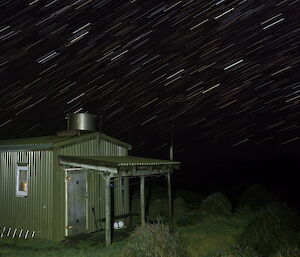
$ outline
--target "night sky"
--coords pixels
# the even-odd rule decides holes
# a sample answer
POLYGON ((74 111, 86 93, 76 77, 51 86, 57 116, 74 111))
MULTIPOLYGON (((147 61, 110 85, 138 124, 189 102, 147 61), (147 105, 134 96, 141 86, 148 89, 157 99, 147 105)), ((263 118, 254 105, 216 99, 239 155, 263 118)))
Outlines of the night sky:
POLYGON ((89 112, 95 114, 103 132, 133 144, 133 153, 168 159, 168 149, 173 136, 175 159, 182 161, 184 169, 196 174, 224 174, 244 167, 245 174, 250 174, 253 169, 264 171, 267 178, 279 166, 284 174, 298 165, 300 124, 299 43, 299 0, 258 1, 250 0, 229 1, 225 0, 209 1, 190 0, 184 1, 118 1, 79 0, 75 1, 29 1, 4 1, 0 3, 0 138, 25 137, 52 134, 66 127, 65 115, 72 112, 89 112))

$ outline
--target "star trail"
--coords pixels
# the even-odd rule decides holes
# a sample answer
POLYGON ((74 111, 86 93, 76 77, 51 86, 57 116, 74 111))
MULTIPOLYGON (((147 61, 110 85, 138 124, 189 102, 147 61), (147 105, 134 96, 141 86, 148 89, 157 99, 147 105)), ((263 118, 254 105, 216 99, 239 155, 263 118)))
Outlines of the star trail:
POLYGON ((64 117, 67 113, 89 111, 101 119, 105 133, 133 143, 139 148, 146 144, 153 143, 153 149, 160 149, 168 145, 172 123, 177 151, 184 151, 185 141, 192 140, 197 145, 223 145, 233 148, 247 145, 251 147, 270 144, 284 147, 299 145, 300 92, 299 75, 299 5, 299 0, 267 1, 242 0, 234 1, 223 0, 211 1, 188 0, 176 1, 133 1, 87 0, 67 1, 51 0, 11 1, 0 2, 0 122, 1 138, 33 136, 53 133, 65 127, 64 117), (153 134, 158 140, 151 143, 153 134))

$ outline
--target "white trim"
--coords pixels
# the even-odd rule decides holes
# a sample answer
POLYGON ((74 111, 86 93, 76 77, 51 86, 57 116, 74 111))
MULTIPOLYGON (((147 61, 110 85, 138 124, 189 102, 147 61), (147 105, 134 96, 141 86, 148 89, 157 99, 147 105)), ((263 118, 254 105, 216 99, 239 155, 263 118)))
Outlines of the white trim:
POLYGON ((65 165, 76 167, 76 166, 79 168, 75 168, 75 170, 78 169, 78 170, 82 168, 83 169, 99 170, 100 171, 112 173, 118 173, 118 169, 117 168, 113 168, 102 166, 97 166, 85 164, 78 163, 74 162, 64 161, 60 161, 60 164, 65 165))
POLYGON ((67 177, 67 169, 64 169, 65 173, 64 172, 65 177, 64 175, 65 185, 65 236, 68 236, 68 190, 67 192, 68 188, 67 182, 68 184, 67 177))
POLYGON ((26 197, 28 196, 29 180, 29 169, 28 164, 17 164, 16 177, 16 197, 26 197), (26 172, 26 179, 27 185, 26 191, 23 191, 19 190, 19 180, 20 170, 25 170, 26 172))
POLYGON ((89 226, 89 196, 88 181, 89 178, 88 177, 89 175, 87 171, 84 171, 87 173, 85 174, 86 180, 86 193, 85 191, 86 195, 85 197, 86 203, 86 229, 88 232, 89 226))

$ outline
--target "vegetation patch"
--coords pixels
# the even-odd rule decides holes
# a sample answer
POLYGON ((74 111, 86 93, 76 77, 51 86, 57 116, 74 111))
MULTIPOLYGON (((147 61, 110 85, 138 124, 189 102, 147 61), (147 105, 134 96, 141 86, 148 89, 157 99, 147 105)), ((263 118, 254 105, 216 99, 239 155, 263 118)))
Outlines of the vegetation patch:
POLYGON ((182 214, 177 216, 174 220, 176 225, 181 226, 187 226, 194 225, 200 222, 202 218, 202 216, 199 210, 193 210, 195 211, 190 211, 183 213, 182 214))
POLYGON ((239 203, 239 208, 238 206, 239 211, 247 212, 252 211, 256 211, 264 207, 268 204, 273 202, 277 202, 279 201, 278 197, 277 197, 270 192, 268 191, 266 187, 262 185, 256 184, 247 189, 241 196, 239 203))
POLYGON ((105 247, 105 241, 100 241, 101 235, 98 233, 94 233, 90 236, 98 237, 98 240, 91 240, 91 237, 84 238, 80 240, 76 240, 72 243, 69 239, 68 242, 54 242, 46 240, 30 239, 25 240, 23 239, 1 238, 0 243, 0 256, 3 257, 51 257, 69 257, 73 256, 80 257, 95 257, 99 256, 104 257, 116 257, 121 256, 122 250, 126 244, 126 240, 116 242, 112 245, 108 247, 105 247))
POLYGON ((176 198, 180 197, 181 198, 185 201, 186 206, 190 209, 199 209, 204 198, 200 193, 187 191, 179 190, 175 193, 176 198))
POLYGON ((188 257, 189 255, 184 247, 182 242, 177 233, 171 230, 169 226, 161 223, 153 224, 146 223, 145 226, 140 226, 135 229, 131 235, 127 245, 125 248, 122 256, 125 257, 188 257))
POLYGON ((265 254, 270 254, 275 252, 282 248, 286 248, 295 247, 297 244, 295 223, 297 222, 297 216, 287 205, 280 203, 274 203, 268 205, 264 208, 257 212, 250 220, 245 229, 238 242, 241 246, 246 247, 250 247, 260 251, 265 254))
POLYGON ((190 226, 186 226, 176 227, 179 233, 192 257, 212 257, 218 250, 224 249, 231 246, 235 244, 238 238, 243 231, 247 223, 248 219, 246 216, 234 215, 230 216, 206 216, 202 218, 200 222, 194 225, 190 226))
POLYGON ((202 201, 200 208, 201 213, 205 215, 230 215, 232 210, 232 205, 230 201, 228 199, 223 193, 218 192, 208 196, 207 198, 202 201))
POLYGON ((240 245, 236 245, 231 247, 230 247, 220 251, 215 255, 213 256, 216 257, 262 257, 262 255, 252 248, 239 246, 240 245))
POLYGON ((287 249, 283 249, 278 251, 278 252, 271 256, 274 257, 299 257, 300 255, 300 249, 296 247, 295 248, 287 249))

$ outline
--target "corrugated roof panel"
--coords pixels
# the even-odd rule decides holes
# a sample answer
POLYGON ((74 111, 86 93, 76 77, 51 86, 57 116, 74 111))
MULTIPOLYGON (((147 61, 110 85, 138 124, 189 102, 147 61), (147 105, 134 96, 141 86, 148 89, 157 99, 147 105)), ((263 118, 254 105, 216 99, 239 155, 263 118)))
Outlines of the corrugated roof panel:
POLYGON ((111 137, 99 132, 93 132, 95 133, 90 133, 77 136, 69 136, 71 137, 63 136, 56 136, 58 135, 24 138, 12 139, 4 140, 0 140, 0 151, 27 150, 50 150, 54 148, 60 148, 65 146, 70 145, 93 138, 100 135, 100 137, 117 145, 123 146, 131 150, 131 145, 117 139, 111 137))
POLYGON ((181 163, 177 161, 168 160, 165 160, 149 158, 133 156, 78 156, 74 157, 66 156, 60 156, 60 160, 63 162, 81 163, 84 164, 96 166, 120 167, 123 166, 139 166, 166 165, 177 165, 181 163))

